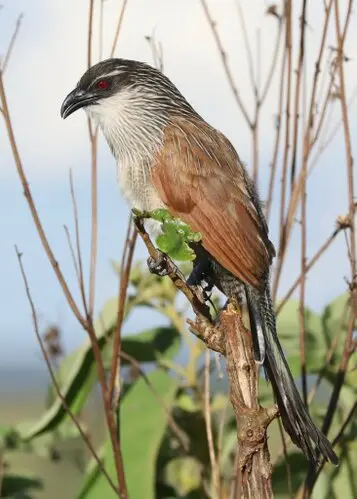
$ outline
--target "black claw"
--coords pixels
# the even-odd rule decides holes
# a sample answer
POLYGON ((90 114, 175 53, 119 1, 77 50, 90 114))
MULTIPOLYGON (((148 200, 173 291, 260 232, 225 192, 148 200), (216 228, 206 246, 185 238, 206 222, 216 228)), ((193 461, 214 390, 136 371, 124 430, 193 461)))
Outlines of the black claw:
POLYGON ((200 289, 200 293, 204 302, 210 302, 211 292, 214 286, 213 280, 209 275, 210 267, 208 261, 200 261, 194 265, 192 271, 187 280, 188 285, 195 287, 200 289))
POLYGON ((167 276, 169 273, 169 271, 167 267, 167 262, 166 255, 163 253, 158 251, 158 257, 154 258, 150 256, 147 260, 147 262, 148 268, 150 272, 161 277, 167 276))

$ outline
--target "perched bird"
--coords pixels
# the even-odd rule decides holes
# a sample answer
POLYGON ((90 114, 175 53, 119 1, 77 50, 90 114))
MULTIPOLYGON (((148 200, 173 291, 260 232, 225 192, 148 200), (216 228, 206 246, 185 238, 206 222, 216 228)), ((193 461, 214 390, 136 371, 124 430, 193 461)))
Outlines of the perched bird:
POLYGON ((233 146, 225 136, 207 123, 191 106, 171 81, 159 71, 144 63, 125 59, 109 59, 95 65, 86 71, 73 91, 69 93, 62 104, 61 115, 64 119, 82 107, 100 127, 116 160, 119 183, 132 208, 149 212, 163 207, 202 235, 191 283, 208 277, 229 298, 235 298, 245 291, 250 320, 256 359, 262 363, 273 388, 284 427, 295 444, 300 447, 309 460, 315 465, 320 454, 335 464, 338 460, 327 438, 313 423, 298 392, 277 336, 275 314, 270 294, 269 271, 275 251, 268 235, 268 228, 255 187, 233 146))

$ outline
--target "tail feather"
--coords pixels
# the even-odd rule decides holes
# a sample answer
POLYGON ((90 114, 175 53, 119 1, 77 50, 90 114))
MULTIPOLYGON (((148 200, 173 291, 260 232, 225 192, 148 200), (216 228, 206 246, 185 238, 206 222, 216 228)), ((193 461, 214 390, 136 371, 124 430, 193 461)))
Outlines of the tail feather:
POLYGON ((257 352, 256 345, 262 345, 262 336, 264 340, 264 366, 266 374, 272 385, 274 393, 279 409, 283 425, 292 440, 304 453, 309 460, 316 466, 320 454, 333 463, 338 465, 338 459, 327 438, 314 424, 305 406, 297 389, 277 335, 275 315, 268 284, 263 294, 245 285, 252 334, 256 337, 253 343, 256 357, 261 358, 261 348, 257 352))

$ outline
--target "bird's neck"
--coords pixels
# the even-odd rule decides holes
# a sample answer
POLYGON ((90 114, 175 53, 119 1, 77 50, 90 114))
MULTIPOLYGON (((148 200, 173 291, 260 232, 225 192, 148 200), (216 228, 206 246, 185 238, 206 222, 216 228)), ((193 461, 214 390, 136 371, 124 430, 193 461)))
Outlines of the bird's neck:
POLYGON ((134 166, 140 163, 150 163, 150 159, 154 158, 162 145, 164 137, 164 130, 168 120, 166 113, 163 113, 158 103, 153 99, 144 98, 139 95, 135 95, 133 91, 126 93, 122 92, 116 96, 103 100, 100 105, 89 108, 89 112, 91 116, 101 129, 113 154, 118 162, 124 162, 134 166))
POLYGON ((158 153, 163 145, 164 137, 164 130, 168 119, 156 103, 151 100, 143 103, 140 99, 125 98, 121 93, 116 100, 111 98, 97 107, 93 106, 88 112, 101 129, 117 162, 118 181, 122 191, 131 206, 135 208, 151 211, 163 206, 151 183, 151 170, 154 165, 158 153))

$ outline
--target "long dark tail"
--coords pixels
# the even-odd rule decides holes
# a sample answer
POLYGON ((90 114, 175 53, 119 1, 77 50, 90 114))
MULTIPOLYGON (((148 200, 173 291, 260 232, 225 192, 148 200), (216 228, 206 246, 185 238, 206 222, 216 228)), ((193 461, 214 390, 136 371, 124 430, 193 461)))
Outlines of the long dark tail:
POLYGON ((247 286, 245 286, 252 333, 254 337, 254 348, 258 362, 263 362, 266 374, 272 385, 284 427, 294 443, 301 449, 312 464, 316 466, 319 456, 322 455, 334 464, 338 464, 338 459, 325 435, 315 426, 303 402, 297 389, 277 335, 275 315, 268 282, 264 292, 260 293, 247 286), (263 348, 258 346, 264 344, 263 348))

